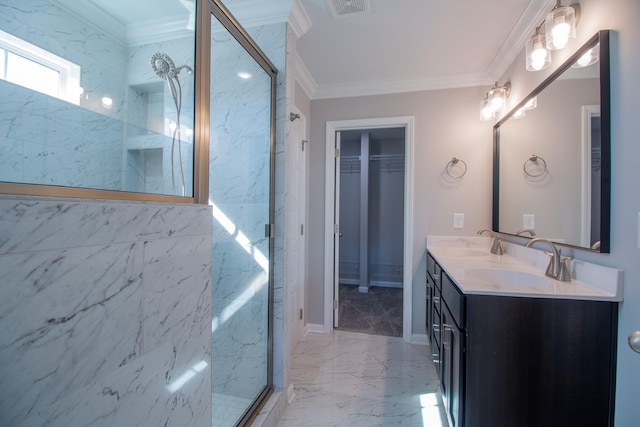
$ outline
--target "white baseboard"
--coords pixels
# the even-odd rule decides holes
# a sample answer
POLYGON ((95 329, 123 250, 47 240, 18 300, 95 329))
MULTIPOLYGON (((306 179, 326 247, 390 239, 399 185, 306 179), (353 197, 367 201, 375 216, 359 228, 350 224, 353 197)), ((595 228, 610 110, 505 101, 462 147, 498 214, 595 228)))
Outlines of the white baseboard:
POLYGON ((325 333, 324 326, 323 324, 313 324, 309 323, 308 325, 307 323, 305 337, 307 333, 325 333))
POLYGON ((412 344, 423 345, 427 345, 429 344, 428 337, 426 334, 412 334, 411 338, 411 342, 412 344))

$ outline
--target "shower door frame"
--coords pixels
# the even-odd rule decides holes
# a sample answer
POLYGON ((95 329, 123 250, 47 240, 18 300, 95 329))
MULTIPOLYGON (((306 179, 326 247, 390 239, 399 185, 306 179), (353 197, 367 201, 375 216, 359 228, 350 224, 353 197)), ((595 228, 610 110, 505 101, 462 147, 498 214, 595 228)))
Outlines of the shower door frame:
POLYGON ((268 315, 267 372, 267 384, 236 425, 241 426, 249 425, 256 416, 273 391, 274 353, 273 343, 274 331, 274 321, 273 317, 274 303, 273 287, 274 281, 275 213, 275 153, 276 131, 276 87, 278 70, 223 4, 221 0, 199 0, 197 4, 196 49, 196 82, 195 107, 194 190, 195 203, 207 205, 209 200, 210 100, 211 86, 210 82, 211 64, 211 21, 216 18, 270 77, 271 83, 270 140, 269 223, 265 225, 265 237, 269 237, 268 315))

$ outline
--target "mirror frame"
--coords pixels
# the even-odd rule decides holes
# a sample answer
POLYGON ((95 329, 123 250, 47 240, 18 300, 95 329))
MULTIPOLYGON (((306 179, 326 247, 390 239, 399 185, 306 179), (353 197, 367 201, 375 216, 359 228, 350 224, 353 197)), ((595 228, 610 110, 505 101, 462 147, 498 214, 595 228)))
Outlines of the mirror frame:
MULTIPOLYGON (((538 95, 568 69, 590 48, 600 42, 600 59, 598 63, 600 75, 600 101, 601 137, 601 196, 600 249, 593 249, 566 243, 557 243, 560 245, 577 249, 603 253, 610 253, 610 217, 611 173, 611 116, 610 93, 610 30, 601 30, 591 38, 526 97, 494 125, 493 130, 493 186, 492 227, 493 231, 508 235, 515 236, 515 234, 499 231, 499 177, 500 141, 500 127, 520 108, 526 104, 528 100, 538 95)), ((517 236, 526 238, 528 236, 517 236)))

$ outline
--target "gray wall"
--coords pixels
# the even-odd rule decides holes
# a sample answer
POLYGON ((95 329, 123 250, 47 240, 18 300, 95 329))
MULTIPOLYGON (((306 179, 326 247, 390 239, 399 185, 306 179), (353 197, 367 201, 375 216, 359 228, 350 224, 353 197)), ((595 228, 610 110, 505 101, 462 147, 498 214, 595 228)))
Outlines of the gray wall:
POLYGON ((566 49, 555 54, 551 68, 539 73, 525 72, 523 52, 501 80, 509 78, 512 83, 512 102, 516 102, 532 90, 567 57, 600 29, 613 29, 611 67, 612 153, 611 244, 611 252, 608 256, 577 252, 573 254, 576 258, 624 269, 624 301, 620 304, 619 321, 616 411, 615 425, 620 427, 635 426, 640 418, 640 408, 637 397, 640 393, 640 356, 632 351, 627 344, 627 337, 632 331, 640 329, 640 271, 638 241, 638 213, 640 209, 640 198, 637 187, 638 179, 638 160, 640 156, 638 102, 640 95, 640 84, 637 79, 640 66, 640 52, 638 45, 640 30, 638 23, 640 16, 640 3, 636 0, 581 0, 582 14, 577 31, 578 37, 566 49))
POLYGON ((325 129, 326 121, 407 116, 415 116, 414 167, 413 255, 411 260, 413 275, 413 334, 424 334, 425 238, 426 234, 467 235, 473 234, 479 229, 490 225, 492 128, 479 120, 478 106, 486 88, 466 88, 447 90, 418 92, 399 94, 311 101, 311 113, 309 231, 309 293, 308 324, 323 324, 324 257, 325 129), (447 182, 442 176, 445 165, 455 156, 467 161, 468 171, 464 178, 456 183, 447 182), (452 228, 453 212, 465 214, 465 228, 457 231, 452 228))

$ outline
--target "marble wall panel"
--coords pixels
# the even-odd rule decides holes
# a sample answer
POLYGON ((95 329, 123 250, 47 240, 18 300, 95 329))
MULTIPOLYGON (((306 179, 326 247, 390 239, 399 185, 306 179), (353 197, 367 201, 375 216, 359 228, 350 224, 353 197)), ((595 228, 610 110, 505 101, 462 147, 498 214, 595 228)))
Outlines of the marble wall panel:
POLYGON ((139 356, 142 350, 142 290, 141 285, 142 245, 133 243, 49 251, 38 254, 31 252, 0 256, 0 321, 3 330, 0 340, 0 381, 3 385, 0 407, 0 425, 11 425, 35 411, 39 410, 78 388, 83 387, 139 356))
POLYGON ((102 245, 119 242, 129 242, 153 240, 168 237, 190 236, 211 233, 211 207, 199 205, 111 202, 80 200, 66 201, 58 199, 34 198, 25 197, 19 198, 0 196, 0 222, 3 226, 0 236, 0 254, 47 250, 77 246, 79 241, 83 246, 102 245))
POLYGON ((0 196, 0 348, 0 425, 31 426, 192 425, 211 426, 211 209, 206 206, 145 203, 49 200, 44 198, 0 196))

